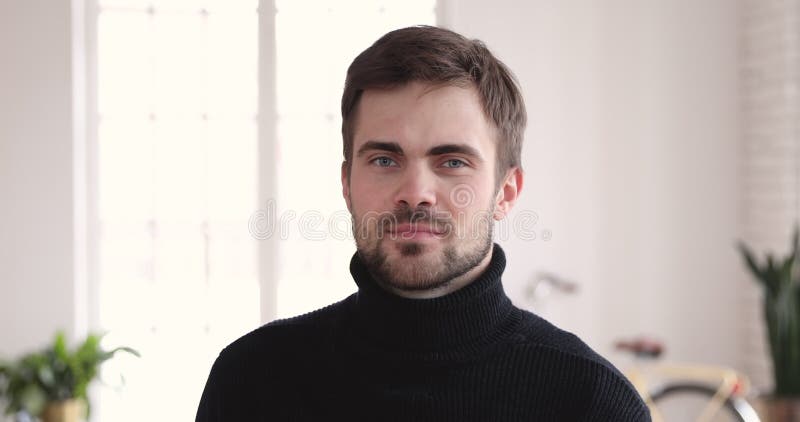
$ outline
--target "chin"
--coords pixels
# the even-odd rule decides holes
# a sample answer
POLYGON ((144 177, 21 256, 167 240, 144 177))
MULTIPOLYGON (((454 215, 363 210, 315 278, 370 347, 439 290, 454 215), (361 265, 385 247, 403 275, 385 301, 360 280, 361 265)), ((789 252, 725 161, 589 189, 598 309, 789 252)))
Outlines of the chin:
POLYGON ((411 271, 395 272, 395 278, 390 281, 389 285, 398 290, 408 292, 423 292, 437 289, 449 283, 451 280, 442 280, 437 277, 432 277, 433 274, 428 271, 422 266, 416 265, 412 268, 408 268, 411 271))
POLYGON ((440 246, 437 244, 432 244, 425 242, 402 242, 392 246, 393 251, 390 255, 400 259, 404 259, 423 260, 428 261, 432 264, 436 263, 440 265, 440 246))

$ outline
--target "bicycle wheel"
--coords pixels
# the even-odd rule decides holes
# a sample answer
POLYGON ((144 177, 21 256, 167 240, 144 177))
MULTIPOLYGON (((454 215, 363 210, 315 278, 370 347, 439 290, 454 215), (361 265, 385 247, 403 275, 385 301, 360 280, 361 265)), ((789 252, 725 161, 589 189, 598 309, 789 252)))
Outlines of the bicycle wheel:
MULTIPOLYGON (((664 422, 695 421, 716 392, 716 388, 701 384, 685 384, 669 384, 656 389, 651 393, 651 397, 664 418, 664 422)), ((747 401, 740 397, 731 397, 725 401, 723 406, 712 419, 715 422, 761 422, 755 411, 747 401)))

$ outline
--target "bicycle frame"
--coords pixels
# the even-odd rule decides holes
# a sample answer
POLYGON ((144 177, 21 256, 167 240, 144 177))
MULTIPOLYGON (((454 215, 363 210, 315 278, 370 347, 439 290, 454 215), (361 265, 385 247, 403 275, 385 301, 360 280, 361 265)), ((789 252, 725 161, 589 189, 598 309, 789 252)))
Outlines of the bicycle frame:
POLYGON ((673 383, 701 382, 717 390, 705 406, 696 420, 700 422, 708 422, 719 412, 728 400, 734 397, 744 397, 750 389, 749 380, 743 375, 730 368, 706 365, 690 365, 659 363, 654 363, 647 365, 638 365, 626 372, 626 375, 643 398, 650 409, 652 420, 656 422, 664 422, 663 416, 656 405, 651 395, 655 387, 654 380, 662 385, 673 383))

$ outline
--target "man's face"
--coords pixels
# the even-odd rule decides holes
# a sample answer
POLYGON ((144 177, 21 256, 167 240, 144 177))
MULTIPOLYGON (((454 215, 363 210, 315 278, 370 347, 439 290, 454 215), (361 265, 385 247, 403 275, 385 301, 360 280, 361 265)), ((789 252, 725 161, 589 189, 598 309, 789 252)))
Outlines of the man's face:
MULTIPOLYGON (((442 291, 460 281, 468 282, 488 265, 492 243, 491 232, 494 219, 502 218, 508 208, 508 177, 499 183, 495 180, 496 152, 495 130, 485 116, 475 89, 446 85, 435 86, 414 82, 395 89, 365 91, 361 97, 356 116, 349 181, 344 165, 342 171, 343 193, 353 219, 353 226, 358 252, 372 274, 390 290, 411 297, 418 293, 442 291)), ((516 197, 516 182, 521 183, 521 173, 515 169, 510 173, 516 197)))

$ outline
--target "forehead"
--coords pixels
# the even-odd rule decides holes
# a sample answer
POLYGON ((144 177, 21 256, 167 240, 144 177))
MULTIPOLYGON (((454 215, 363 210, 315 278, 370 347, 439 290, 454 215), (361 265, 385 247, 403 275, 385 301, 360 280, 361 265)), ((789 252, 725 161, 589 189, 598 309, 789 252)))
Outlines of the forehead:
POLYGON ((494 126, 487 120, 477 90, 472 86, 436 85, 414 82, 396 88, 364 90, 358 106, 353 133, 353 149, 357 150, 365 142, 378 140, 395 142, 411 152, 416 149, 422 150, 443 143, 467 143, 481 151, 487 159, 494 156, 495 133, 494 126))

